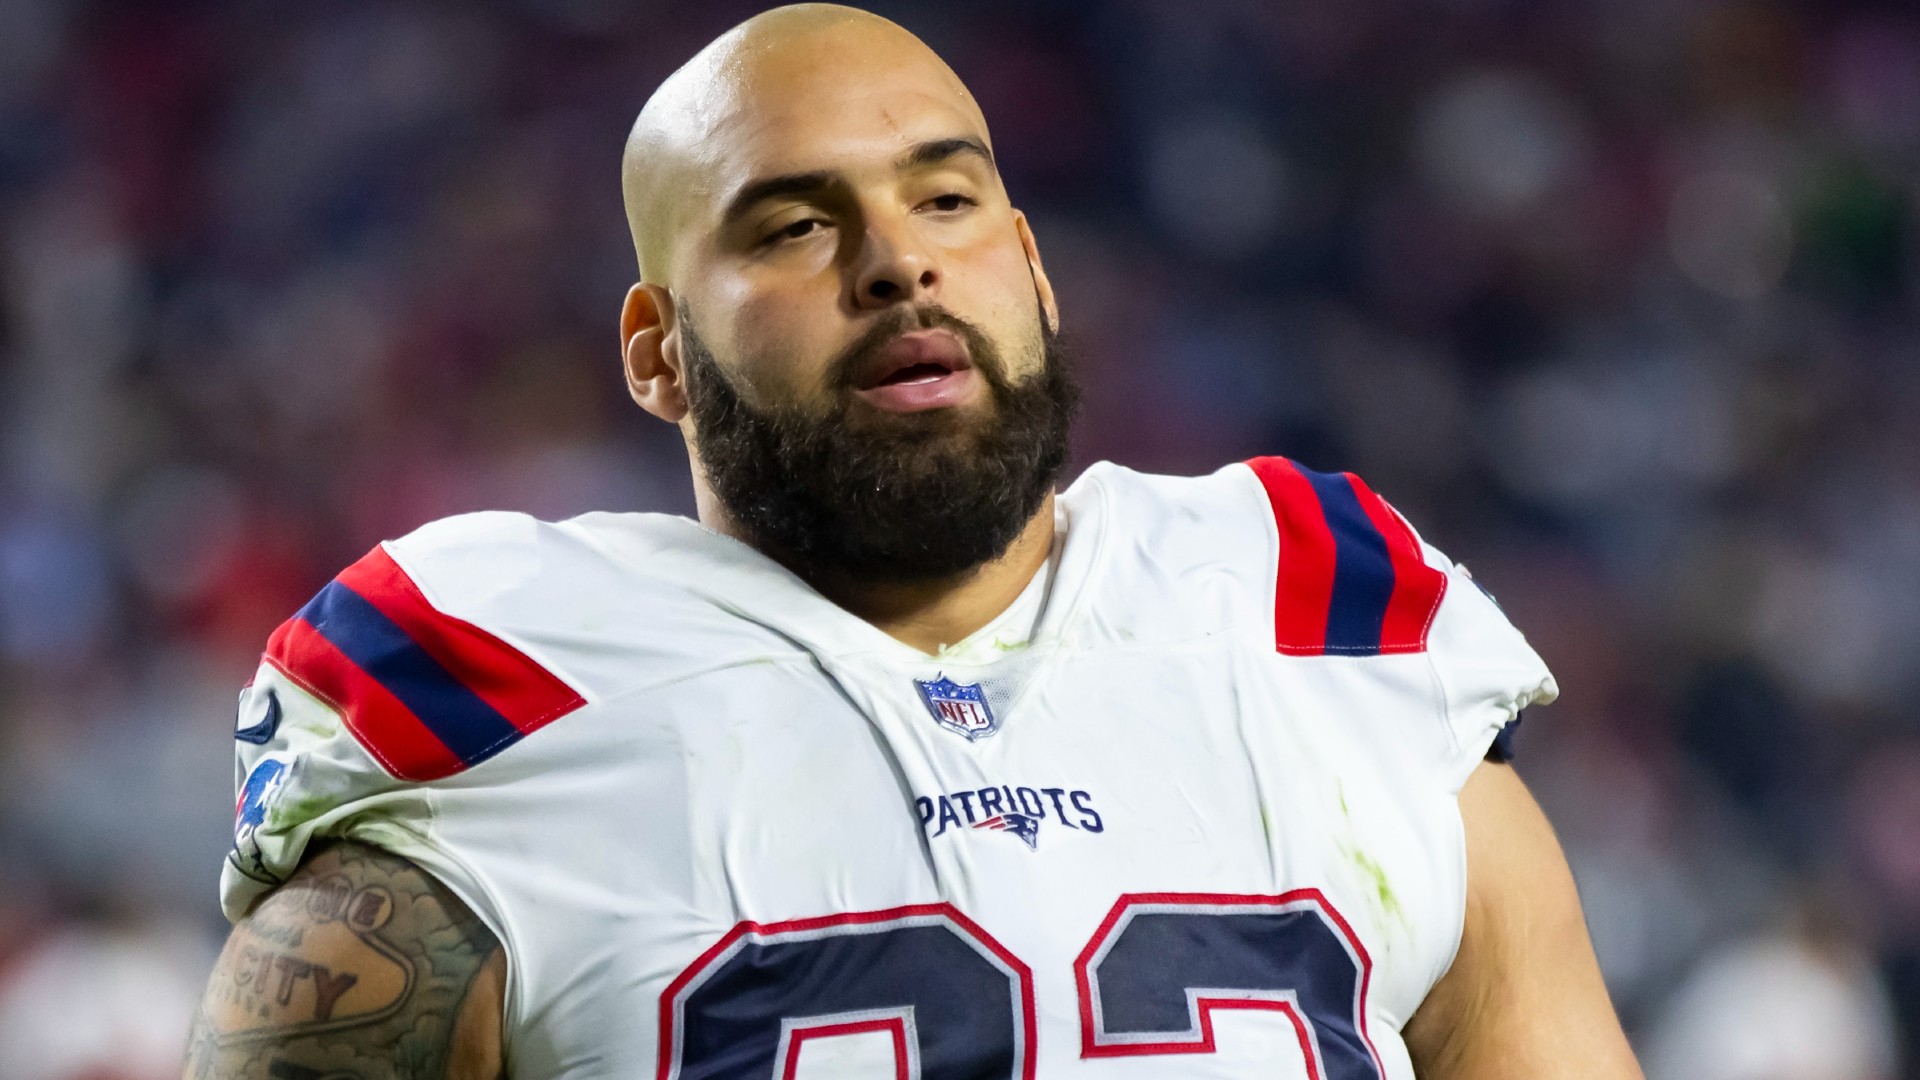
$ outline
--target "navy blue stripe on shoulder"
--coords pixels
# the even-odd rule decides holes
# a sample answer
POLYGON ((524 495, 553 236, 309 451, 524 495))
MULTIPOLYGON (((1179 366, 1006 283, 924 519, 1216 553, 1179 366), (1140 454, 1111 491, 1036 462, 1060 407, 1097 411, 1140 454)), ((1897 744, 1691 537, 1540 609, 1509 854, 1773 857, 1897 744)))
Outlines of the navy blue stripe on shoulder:
POLYGON ((384 613, 349 587, 337 581, 328 584, 298 615, 417 717, 465 766, 475 765, 521 737, 521 731, 444 668, 384 613))

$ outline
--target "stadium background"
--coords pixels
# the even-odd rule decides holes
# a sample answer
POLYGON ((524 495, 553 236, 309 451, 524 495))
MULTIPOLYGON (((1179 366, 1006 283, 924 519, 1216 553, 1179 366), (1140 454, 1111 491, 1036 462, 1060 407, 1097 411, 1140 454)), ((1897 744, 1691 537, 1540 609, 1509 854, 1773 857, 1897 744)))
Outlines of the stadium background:
MULTIPOLYGON (((1920 20, 1911 4, 1637 0, 1126 0, 880 5, 947 55, 985 107, 1010 189, 1035 222, 1090 392, 1078 457, 1181 472, 1274 451, 1361 473, 1487 582, 1557 670, 1566 698, 1525 725, 1521 765, 1561 829, 1613 990, 1655 1080, 1888 1080, 1920 1073, 1920 480, 1920 20)), ((364 548, 435 516, 471 509, 689 508, 678 437, 627 402, 618 373, 614 314, 633 273, 615 169, 627 125, 660 76, 756 4, 575 0, 140 4, 7 0, 0 11, 0 1076, 14 1080, 142 1080, 173 1075, 188 1013, 222 930, 213 889, 231 818, 233 698, 268 631, 364 548)))

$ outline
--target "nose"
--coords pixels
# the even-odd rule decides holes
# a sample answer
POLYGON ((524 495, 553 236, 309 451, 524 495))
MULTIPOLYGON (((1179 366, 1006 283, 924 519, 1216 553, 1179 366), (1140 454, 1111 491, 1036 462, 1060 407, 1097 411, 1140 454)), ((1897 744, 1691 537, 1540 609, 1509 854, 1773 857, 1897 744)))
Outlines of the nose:
POLYGON ((874 310, 900 303, 915 303, 935 296, 943 275, 933 254, 917 235, 910 220, 880 221, 869 219, 853 282, 853 304, 858 309, 874 310))

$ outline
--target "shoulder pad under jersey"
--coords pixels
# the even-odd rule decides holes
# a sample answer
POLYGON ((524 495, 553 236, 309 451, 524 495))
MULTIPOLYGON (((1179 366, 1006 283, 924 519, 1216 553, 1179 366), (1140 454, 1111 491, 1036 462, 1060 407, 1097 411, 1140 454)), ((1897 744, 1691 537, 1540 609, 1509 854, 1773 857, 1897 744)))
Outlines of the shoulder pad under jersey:
POLYGON ((333 708, 353 735, 388 772, 403 780, 433 781, 478 764, 587 702, 579 692, 514 644, 480 626, 439 609, 385 546, 378 546, 342 572, 271 636, 264 659, 286 678, 333 708))
POLYGON ((1245 462, 1264 490, 1272 510, 1274 548, 1272 604, 1274 649, 1283 655, 1364 657, 1421 654, 1429 661, 1454 752, 1447 767, 1449 781, 1457 790, 1494 740, 1528 705, 1552 702, 1559 690, 1543 661, 1486 592, 1460 567, 1423 540, 1405 519, 1356 475, 1317 473, 1285 458, 1263 457, 1245 462))

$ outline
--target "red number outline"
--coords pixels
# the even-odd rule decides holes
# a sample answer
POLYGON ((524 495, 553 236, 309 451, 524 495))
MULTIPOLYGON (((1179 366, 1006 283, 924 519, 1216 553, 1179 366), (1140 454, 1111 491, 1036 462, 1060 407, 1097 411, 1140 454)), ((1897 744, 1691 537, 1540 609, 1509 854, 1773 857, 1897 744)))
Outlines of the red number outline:
MULTIPOLYGON (((975 946, 985 950, 1018 979, 1020 1000, 1015 1033, 1021 1044, 1015 1047, 1021 1080, 1035 1080, 1037 1049, 1037 1020, 1032 973, 1028 966, 978 925, 946 901, 866 912, 824 916, 770 923, 740 922, 678 975, 667 987, 660 997, 658 1080, 675 1080, 679 1065, 680 1008, 686 995, 711 971, 751 938, 756 943, 766 943, 786 936, 809 935, 822 930, 849 928, 850 933, 873 932, 889 923, 922 925, 939 920, 975 946)), ((896 1055, 897 1067, 905 1067, 904 1049, 896 1055)), ((790 1056, 797 1062, 797 1050, 790 1056)))
POLYGON ((908 1044, 906 1022, 901 1016, 880 1018, 793 1028, 786 1042, 784 1055, 776 1063, 776 1074, 783 1080, 795 1080, 798 1068, 802 1044, 807 1040, 875 1031, 888 1031, 893 1044, 896 1080, 908 1080, 915 1074, 911 1066, 911 1052, 908 1044))
POLYGON ((1359 970, 1354 1008, 1357 1029, 1381 1077, 1388 1075, 1367 1030, 1367 999, 1371 975, 1371 957, 1351 926, 1319 889, 1305 888, 1279 894, 1159 893, 1129 893, 1117 900, 1073 964, 1079 1003, 1083 1058, 1215 1052, 1216 1047, 1212 1019, 1215 1009, 1267 1010, 1281 1012, 1292 1022, 1312 1080, 1322 1080, 1324 1072, 1306 1021, 1291 1001, 1256 998, 1205 997, 1194 1000, 1198 1038, 1157 1042, 1103 1042, 1094 1009, 1096 981, 1091 968, 1128 912, 1142 907, 1203 908, 1257 907, 1316 910, 1347 944, 1359 970))

